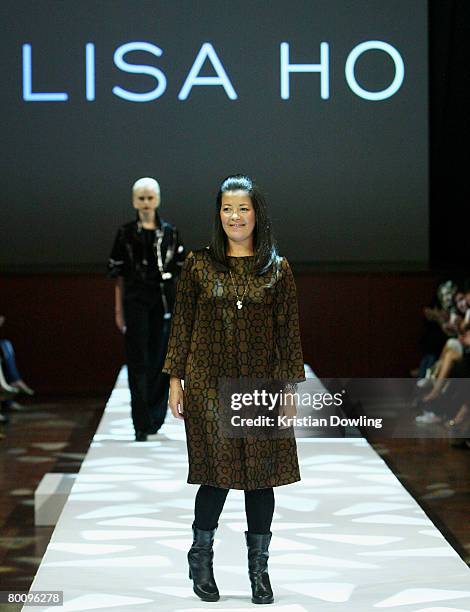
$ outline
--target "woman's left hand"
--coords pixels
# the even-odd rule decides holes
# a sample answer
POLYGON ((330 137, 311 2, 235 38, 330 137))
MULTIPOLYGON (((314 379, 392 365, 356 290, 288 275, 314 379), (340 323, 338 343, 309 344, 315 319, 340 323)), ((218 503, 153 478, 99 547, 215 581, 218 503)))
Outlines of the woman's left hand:
MULTIPOLYGON (((288 417, 286 419, 295 418, 297 414, 297 407, 293 398, 291 397, 284 397, 282 403, 279 408, 279 417, 288 417)), ((289 425, 279 427, 282 429, 286 429, 289 425)))

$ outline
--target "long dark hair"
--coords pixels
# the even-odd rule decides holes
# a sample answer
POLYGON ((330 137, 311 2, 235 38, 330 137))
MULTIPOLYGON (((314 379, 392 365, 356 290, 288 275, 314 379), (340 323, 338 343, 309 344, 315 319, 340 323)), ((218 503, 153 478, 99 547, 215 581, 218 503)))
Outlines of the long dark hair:
POLYGON ((254 272, 259 275, 269 270, 278 260, 278 256, 273 235, 265 197, 251 178, 243 174, 235 174, 227 177, 222 181, 217 195, 214 222, 210 250, 211 256, 218 269, 228 270, 228 262, 226 253, 227 247, 227 237, 222 225, 220 214, 223 193, 230 191, 242 190, 248 193, 252 202, 255 214, 255 225, 253 235, 254 259, 254 272))

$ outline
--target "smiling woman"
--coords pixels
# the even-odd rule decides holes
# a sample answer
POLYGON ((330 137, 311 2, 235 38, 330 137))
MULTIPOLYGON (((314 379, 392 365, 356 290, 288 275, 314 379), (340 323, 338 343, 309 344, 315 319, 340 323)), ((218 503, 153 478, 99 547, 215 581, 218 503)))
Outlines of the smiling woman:
POLYGON ((246 534, 253 603, 270 604, 273 598, 267 567, 274 503, 273 487, 300 481, 295 439, 291 431, 287 436, 262 439, 253 435, 235 438, 227 437, 222 424, 219 397, 219 382, 227 378, 237 380, 245 377, 272 379, 288 384, 304 380, 303 356, 300 341, 295 283, 287 260, 277 255, 264 197, 248 176, 234 175, 225 179, 220 187, 216 203, 213 234, 210 246, 190 253, 184 263, 178 287, 168 351, 163 371, 170 374, 170 405, 173 415, 185 421, 189 462, 188 482, 200 485, 196 498, 193 528, 194 541, 188 556, 194 591, 204 601, 217 601, 219 594, 212 570, 212 543, 227 493, 232 488, 244 490, 248 527, 246 534))
POLYGON ((251 198, 245 190, 235 190, 233 191, 228 191, 222 194, 222 204, 220 212, 221 223, 228 239, 228 256, 234 256, 253 255, 253 233, 255 225, 255 213, 251 198))
POLYGON ((253 256, 253 270, 256 275, 267 271, 274 266, 278 258, 273 235, 266 201, 264 195, 255 183, 248 177, 244 175, 234 175, 228 177, 223 181, 217 197, 213 232, 210 247, 211 256, 219 270, 228 270, 229 257, 253 256))

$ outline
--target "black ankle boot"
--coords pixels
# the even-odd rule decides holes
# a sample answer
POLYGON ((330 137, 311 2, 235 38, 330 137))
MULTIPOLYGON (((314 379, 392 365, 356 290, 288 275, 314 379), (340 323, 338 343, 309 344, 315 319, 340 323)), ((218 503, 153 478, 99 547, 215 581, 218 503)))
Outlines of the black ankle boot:
POLYGON ((249 575, 252 591, 252 602, 256 604, 266 604, 273 603, 274 599, 269 577, 267 565, 269 556, 268 550, 272 534, 270 532, 266 534, 258 534, 245 532, 248 554, 249 575))
POLYGON ((218 589, 214 579, 213 570, 213 542, 216 529, 206 531, 196 528, 193 524, 193 543, 188 553, 189 571, 189 578, 193 580, 193 589, 196 595, 204 601, 211 602, 216 601, 220 598, 218 589))

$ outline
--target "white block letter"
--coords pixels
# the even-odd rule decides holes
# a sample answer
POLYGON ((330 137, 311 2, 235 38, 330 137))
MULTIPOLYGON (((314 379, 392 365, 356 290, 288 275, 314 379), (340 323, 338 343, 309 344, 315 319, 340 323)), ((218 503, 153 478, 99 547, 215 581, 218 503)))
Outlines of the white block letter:
POLYGON ((224 87, 226 94, 232 101, 238 97, 222 64, 217 55, 211 43, 204 43, 201 48, 185 81, 178 95, 179 100, 186 100, 188 97, 193 86, 199 85, 218 86, 224 87), (206 77, 198 76, 207 57, 210 61, 214 69, 218 76, 206 77))
POLYGON ((67 93, 61 92, 43 92, 41 93, 32 91, 32 48, 30 44, 23 44, 22 48, 23 58, 23 97, 24 101, 56 102, 68 101, 68 97, 67 93))
POLYGON ((350 53, 347 59, 345 67, 345 74, 348 85, 355 94, 364 99, 373 101, 382 100, 390 97, 396 93, 403 83, 405 70, 403 60, 399 52, 391 45, 382 41, 375 41, 374 40, 364 42, 356 46, 350 53), (360 55, 369 50, 381 50, 388 54, 392 59, 395 65, 395 76, 390 86, 381 91, 371 92, 364 89, 357 83, 354 72, 357 59, 360 55))
POLYGON ((87 43, 86 46, 86 99, 89 101, 95 101, 95 47, 93 43, 87 43))
POLYGON ((128 91, 118 86, 113 87, 113 93, 120 98, 133 102, 146 102, 154 100, 160 97, 166 91, 167 81, 165 75, 161 70, 152 66, 127 63, 124 59, 125 54, 132 51, 145 51, 157 57, 161 56, 163 52, 160 48, 152 44, 144 42, 130 42, 117 48, 114 54, 114 63, 122 71, 135 74, 146 74, 152 76, 157 82, 157 86, 151 91, 144 93, 137 93, 128 91))
POLYGON ((281 98, 286 100, 290 98, 290 73, 311 73, 320 72, 320 93, 322 99, 329 99, 329 44, 323 41, 320 45, 320 64, 290 64, 289 59, 289 43, 283 42, 280 46, 280 59, 281 81, 281 98))

